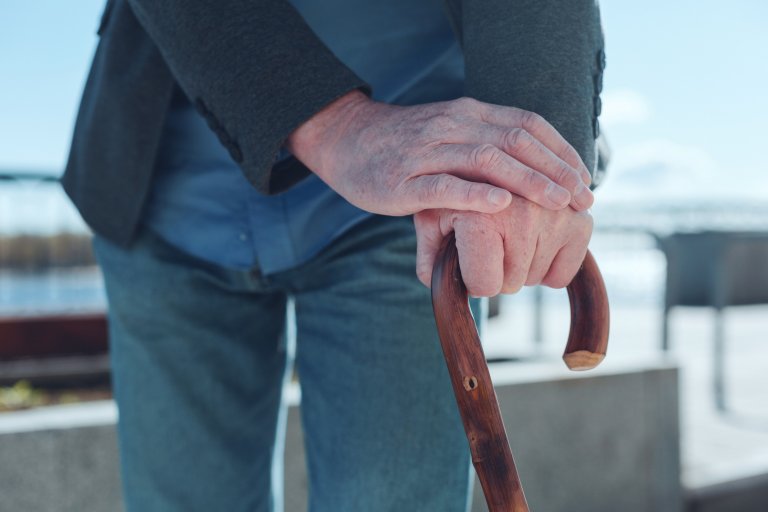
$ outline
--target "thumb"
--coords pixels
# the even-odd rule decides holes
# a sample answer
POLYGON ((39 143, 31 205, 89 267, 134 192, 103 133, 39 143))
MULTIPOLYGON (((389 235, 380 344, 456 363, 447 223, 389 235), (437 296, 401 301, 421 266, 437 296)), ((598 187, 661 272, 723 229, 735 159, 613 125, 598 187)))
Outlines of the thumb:
POLYGON ((512 200, 512 194, 507 190, 485 183, 479 183, 467 181, 449 174, 438 174, 434 175, 423 175, 413 178, 402 185, 402 198, 408 211, 416 212, 426 209, 444 208, 464 211, 468 210, 483 213, 497 213, 508 207, 512 200))

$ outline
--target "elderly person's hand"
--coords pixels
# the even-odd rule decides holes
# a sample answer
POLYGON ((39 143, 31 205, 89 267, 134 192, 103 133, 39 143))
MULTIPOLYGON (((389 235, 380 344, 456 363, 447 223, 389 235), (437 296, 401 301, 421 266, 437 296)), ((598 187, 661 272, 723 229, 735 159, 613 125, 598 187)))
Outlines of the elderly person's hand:
POLYGON ((591 206, 593 197, 587 186, 590 182, 590 176, 577 153, 550 124, 536 114, 515 108, 496 106, 465 98, 452 101, 405 107, 390 105, 373 101, 359 91, 353 91, 333 103, 296 129, 287 140, 287 148, 332 188, 353 204, 370 212, 388 215, 405 215, 432 208, 445 208, 493 213, 509 208, 515 193, 547 209, 558 210, 570 205, 575 210, 585 210, 591 206))
POLYGON ((508 293, 516 292, 524 285, 542 284, 556 288, 564 287, 572 280, 584 259, 592 230, 592 218, 588 211, 577 212, 571 208, 555 211, 545 209, 521 197, 514 196, 508 208, 496 214, 488 214, 441 209, 424 211, 415 215, 418 245, 417 254, 417 275, 425 285, 430 286, 432 270, 436 256, 445 235, 454 230, 462 277, 471 296, 492 296, 501 292, 508 293))

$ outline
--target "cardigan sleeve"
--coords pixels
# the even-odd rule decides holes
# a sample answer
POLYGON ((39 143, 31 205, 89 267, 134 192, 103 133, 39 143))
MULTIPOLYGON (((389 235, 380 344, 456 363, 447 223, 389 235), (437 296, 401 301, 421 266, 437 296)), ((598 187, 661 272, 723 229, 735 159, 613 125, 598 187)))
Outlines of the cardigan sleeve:
MULTIPOLYGON (((367 84, 335 57, 313 32, 296 10, 286 0, 128 0, 140 23, 156 45, 176 80, 254 186, 263 193, 273 193, 293 182, 299 176, 272 178, 272 168, 280 148, 293 130, 332 101, 355 89, 370 92, 367 84)), ((307 170, 298 168, 296 174, 307 170)))
POLYGON ((518 107, 540 114, 555 127, 578 152, 593 176, 596 164, 596 139, 599 134, 598 118, 601 108, 600 96, 605 56, 599 9, 595 0, 445 0, 449 16, 463 46, 466 65, 466 92, 468 96, 491 103, 518 107))

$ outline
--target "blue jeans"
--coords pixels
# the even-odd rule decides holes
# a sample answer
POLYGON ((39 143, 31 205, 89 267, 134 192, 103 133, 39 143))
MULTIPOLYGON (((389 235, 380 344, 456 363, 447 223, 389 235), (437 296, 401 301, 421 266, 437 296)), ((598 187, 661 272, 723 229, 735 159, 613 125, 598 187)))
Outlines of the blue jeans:
POLYGON ((119 408, 119 436, 124 494, 128 512, 273 511, 280 508, 271 469, 283 433, 278 427, 281 410, 281 391, 290 362, 286 354, 286 303, 292 297, 296 313, 296 365, 302 392, 301 410, 308 463, 310 511, 317 512, 403 511, 466 512, 471 492, 469 453, 436 333, 428 290, 415 279, 415 240, 411 218, 373 217, 347 232, 306 265, 274 275, 224 269, 186 255, 145 230, 128 250, 97 237, 93 243, 104 273, 109 303, 111 350, 115 398, 119 408))

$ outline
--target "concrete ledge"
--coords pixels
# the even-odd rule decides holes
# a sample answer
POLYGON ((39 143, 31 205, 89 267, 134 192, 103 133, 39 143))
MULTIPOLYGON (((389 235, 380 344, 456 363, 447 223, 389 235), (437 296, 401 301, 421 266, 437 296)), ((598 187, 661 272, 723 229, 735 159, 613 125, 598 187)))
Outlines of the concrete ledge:
MULTIPOLYGON (((680 465, 677 369, 668 362, 657 360, 642 362, 613 362, 592 372, 569 372, 561 362, 552 363, 547 369, 532 364, 518 372, 510 365, 493 369, 493 376, 506 427, 531 509, 550 512, 642 512, 669 512, 681 510, 680 465)), ((486 511, 484 501, 477 491, 473 511, 486 511)))
POLYGON ((52 430, 73 429, 86 427, 115 426, 117 419, 117 409, 113 400, 105 400, 76 404, 54 405, 8 413, 0 413, 0 435, 18 433, 52 430))
MULTIPOLYGON (((677 390, 677 370, 671 364, 657 360, 627 364, 613 363, 590 373, 570 373, 559 361, 548 363, 506 363, 493 365, 491 369, 508 432, 532 510, 548 512, 616 512, 676 512, 682 509, 679 470, 677 390)), ((115 429, 117 411, 112 401, 75 405, 57 406, 0 415, 0 495, 3 510, 82 512, 121 511, 115 429)), ((298 406, 300 398, 298 388, 290 387, 285 394, 289 409, 286 444, 286 512, 306 511, 307 481, 298 406)), ((486 510, 477 487, 473 512, 486 510)))
MULTIPOLYGON (((3 431, 0 435, 0 510, 32 512, 90 512, 117 511, 122 510, 114 422, 106 423, 97 417, 94 425, 88 426, 82 421, 73 421, 69 427, 60 422, 50 429, 25 428, 15 433, 9 432, 9 423, 23 423, 35 416, 30 414, 22 421, 7 421, 2 414, 3 431)), ((85 410, 74 414, 81 419, 86 415, 85 410)))
MULTIPOLYGON (((677 368, 667 360, 653 359, 644 361, 615 361, 591 372, 569 372, 560 361, 540 363, 500 363, 490 366, 505 423, 531 510, 548 512, 679 512, 682 508, 680 466, 677 368)), ((286 444, 286 512, 306 510, 306 474, 303 458, 303 445, 298 408, 290 408, 286 444)), ((476 483, 472 511, 480 512, 487 510, 478 484, 476 483)))

